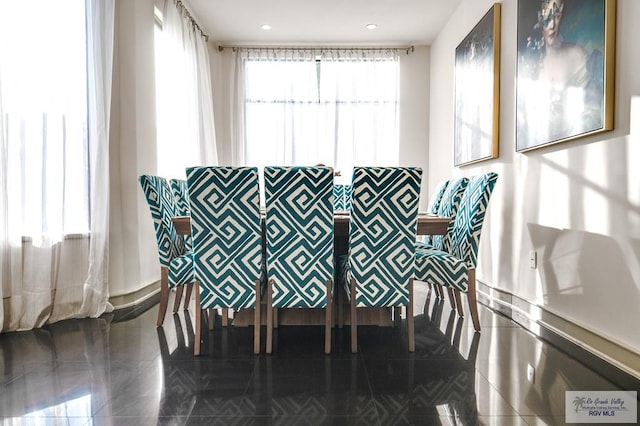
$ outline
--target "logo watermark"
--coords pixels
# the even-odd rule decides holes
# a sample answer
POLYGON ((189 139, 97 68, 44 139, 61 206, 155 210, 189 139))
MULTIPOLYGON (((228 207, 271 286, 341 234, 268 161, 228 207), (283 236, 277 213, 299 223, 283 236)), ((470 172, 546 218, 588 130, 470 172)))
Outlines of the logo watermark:
POLYGON ((637 391, 565 391, 565 422, 570 423, 637 423, 637 391))

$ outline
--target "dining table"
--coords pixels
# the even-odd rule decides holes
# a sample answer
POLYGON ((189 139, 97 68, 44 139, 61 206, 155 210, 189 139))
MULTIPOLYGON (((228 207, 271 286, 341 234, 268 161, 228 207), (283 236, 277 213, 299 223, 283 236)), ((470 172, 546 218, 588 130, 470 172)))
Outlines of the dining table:
MULTIPOLYGON (((417 228, 417 235, 445 235, 448 225, 451 220, 447 217, 442 217, 427 213, 418 213, 417 228)), ((334 234, 335 238, 339 238, 348 237, 350 216, 348 212, 335 211, 334 214, 334 234)), ((174 216, 172 220, 177 233, 181 235, 190 235, 191 231, 190 224, 190 216, 174 216)))
MULTIPOLYGON (((324 325, 324 309, 278 309, 277 323, 281 325, 324 325)), ((417 235, 445 235, 451 218, 438 216, 424 212, 419 212, 417 220, 417 235)), ((348 212, 334 211, 334 252, 338 255, 347 253, 350 217, 348 212)), ((358 325, 392 326, 393 322, 390 308, 359 308, 358 317, 358 325), (363 309, 362 314, 359 309, 363 309)), ((185 236, 191 234, 190 216, 174 216, 172 220, 177 234, 185 236)), ((236 312, 232 322, 233 326, 248 326, 253 325, 253 313, 247 309, 236 312)), ((349 324, 349 310, 345 309, 344 318, 340 323, 349 324)), ((337 294, 337 303, 344 303, 346 296, 337 294)), ((266 309, 262 309, 262 324, 266 324, 266 309)), ((336 288, 339 294, 342 289, 336 288)), ((264 210, 262 216, 264 225, 264 210)), ((339 311, 335 308, 334 312, 339 311)))

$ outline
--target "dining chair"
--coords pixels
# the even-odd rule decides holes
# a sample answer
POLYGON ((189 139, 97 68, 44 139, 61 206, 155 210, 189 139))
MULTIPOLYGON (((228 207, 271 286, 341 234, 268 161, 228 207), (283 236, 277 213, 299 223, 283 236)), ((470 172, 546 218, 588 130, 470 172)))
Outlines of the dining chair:
POLYGON ((420 189, 422 174, 421 168, 399 167, 356 167, 353 172, 351 213, 349 231, 348 254, 338 258, 338 277, 345 290, 350 306, 351 352, 357 352, 357 308, 366 307, 397 307, 406 306, 406 316, 409 352, 415 351, 413 323, 413 287, 415 248, 420 189))
MULTIPOLYGON (((453 225, 462 196, 468 184, 468 178, 463 177, 449 181, 443 193, 435 215, 442 217, 449 217, 450 221, 447 230, 447 234, 452 231, 453 225)), ((417 249, 430 249, 447 250, 445 235, 433 235, 428 243, 423 242, 415 244, 417 249)), ((444 298, 444 292, 440 284, 428 282, 429 288, 434 287, 439 298, 444 298)), ((450 304, 455 307, 454 296, 450 291, 449 296, 450 304)))
POLYGON ((333 201, 334 211, 343 212, 341 211, 347 212, 350 210, 351 204, 351 185, 345 184, 335 184, 333 187, 333 201))
MULTIPOLYGON (((177 215, 182 216, 189 216, 190 212, 188 198, 187 185, 185 180, 181 179, 172 179, 169 181, 177 210, 177 215)), ((189 283, 186 287, 186 293, 183 308, 186 310, 190 301, 193 288, 193 283, 189 283)), ((176 290, 176 298, 174 304, 174 313, 178 311, 182 290, 182 286, 176 290)), ((191 235, 184 235, 185 250, 189 252, 192 251, 192 240, 191 235)))
POLYGON ((436 215, 445 191, 450 181, 449 180, 445 180, 438 183, 435 188, 431 198, 429 202, 429 206, 427 212, 431 214, 436 215))
MULTIPOLYGON (((191 253, 185 249, 184 240, 176 231, 171 218, 177 215, 177 208, 167 180, 159 176, 141 175, 139 181, 149 207, 154 226, 161 270, 160 299, 157 326, 162 326, 167 308, 170 289, 174 288, 182 290, 184 284, 188 285, 194 282, 194 271, 191 253)), ((179 296, 176 290, 177 305, 179 305, 179 296)))
POLYGON ((186 169, 187 175, 188 197, 191 210, 191 224, 193 243, 193 257, 197 287, 196 296, 196 314, 194 354, 200 356, 202 310, 223 309, 223 318, 227 309, 254 308, 254 354, 260 353, 260 340, 261 266, 263 261, 259 182, 257 167, 192 167, 186 169))
MULTIPOLYGON (((446 181, 441 181, 437 184, 431 197, 429 203, 427 210, 427 213, 431 215, 437 215, 437 213, 442 197, 449 182, 448 180, 444 180, 446 181)), ((417 237, 417 247, 429 247, 431 243, 431 235, 422 235, 417 237)))
POLYGON ((450 232, 446 234, 447 243, 445 249, 425 249, 417 248, 416 253, 416 270, 415 279, 420 281, 437 283, 452 289, 455 295, 455 304, 459 317, 464 315, 461 301, 460 292, 467 293, 469 308, 475 330, 480 332, 480 325, 478 315, 475 276, 475 271, 482 227, 487 207, 498 177, 496 173, 492 172, 472 177, 467 188, 464 193, 450 232))
POLYGON ((329 354, 331 349, 332 303, 334 264, 333 171, 331 167, 265 167, 264 171, 266 216, 265 224, 267 277, 267 326, 266 353, 272 353, 273 339, 274 309, 287 308, 325 308, 325 353, 329 354))

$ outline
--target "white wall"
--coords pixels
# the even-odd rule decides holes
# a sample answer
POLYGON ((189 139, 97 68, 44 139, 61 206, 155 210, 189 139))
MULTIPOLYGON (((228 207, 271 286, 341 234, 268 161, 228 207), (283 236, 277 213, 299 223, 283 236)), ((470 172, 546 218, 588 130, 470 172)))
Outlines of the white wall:
POLYGON ((138 176, 143 173, 155 174, 156 168, 154 54, 154 19, 153 10, 154 0, 117 0, 116 5, 116 18, 113 105, 111 117, 110 142, 110 215, 109 280, 110 297, 132 293, 159 279, 159 264, 153 228, 149 211, 139 186, 138 176))
POLYGON ((502 1, 500 148, 500 158, 461 168, 452 167, 454 68, 454 49, 494 3, 490 0, 463 0, 431 47, 431 82, 429 150, 429 178, 432 182, 461 175, 472 175, 491 170, 499 173, 500 177, 490 204, 481 243, 477 277, 479 281, 522 298, 640 354, 640 334, 637 329, 640 317, 640 173, 634 161, 640 157, 640 127, 629 124, 640 119, 640 60, 633 47, 633 41, 640 39, 640 3, 635 0, 618 0, 617 28, 615 108, 615 130, 601 134, 524 153, 515 153, 515 140, 516 0, 502 1), (539 266, 537 270, 528 268, 528 253, 533 249, 538 251, 539 266))

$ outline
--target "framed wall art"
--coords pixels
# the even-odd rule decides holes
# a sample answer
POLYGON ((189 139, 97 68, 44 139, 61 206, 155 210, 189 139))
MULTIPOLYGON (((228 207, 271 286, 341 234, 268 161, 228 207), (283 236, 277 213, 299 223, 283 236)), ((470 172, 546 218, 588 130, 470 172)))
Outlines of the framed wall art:
POLYGON ((615 0, 519 0, 517 16, 516 144, 516 151, 521 152, 613 129, 615 42, 615 0))
POLYGON ((454 165, 458 166, 498 157, 499 117, 499 81, 500 59, 500 21, 501 3, 495 3, 491 8, 457 47, 455 53, 455 103, 454 126, 454 165))

